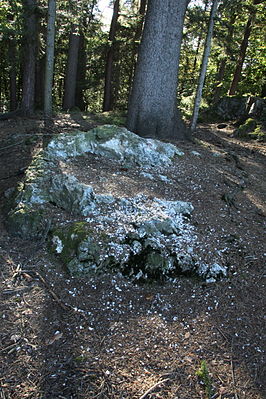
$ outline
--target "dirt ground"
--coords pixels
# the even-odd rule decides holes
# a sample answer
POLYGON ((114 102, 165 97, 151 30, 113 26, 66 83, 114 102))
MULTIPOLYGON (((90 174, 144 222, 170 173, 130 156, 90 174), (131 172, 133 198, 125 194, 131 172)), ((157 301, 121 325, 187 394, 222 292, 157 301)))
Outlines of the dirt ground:
MULTIPOLYGON (((137 285, 119 275, 96 276, 85 279, 71 278, 61 264, 47 252, 45 242, 31 242, 10 236, 5 227, 5 214, 3 210, 0 222, 0 270, 1 274, 0 331, 0 399, 79 399, 83 398, 112 399, 230 399, 263 399, 265 395, 265 370, 264 265, 266 256, 265 239, 265 198, 266 190, 265 167, 266 146, 262 143, 240 140, 233 137, 230 126, 219 130, 215 124, 198 126, 193 142, 175 143, 185 154, 170 173, 175 182, 168 191, 163 181, 149 182, 138 179, 132 170, 121 168, 114 180, 112 167, 88 157, 90 172, 87 176, 101 192, 99 176, 107 176, 106 181, 118 191, 124 185, 135 194, 146 191, 151 195, 161 195, 165 198, 191 201, 195 209, 191 221, 197 230, 199 240, 206 248, 206 258, 210 260, 218 250, 221 263, 228 266, 228 276, 215 283, 207 284, 199 279, 180 276, 173 283, 137 285), (208 371, 200 378, 197 374, 203 360, 208 371)), ((33 155, 49 140, 50 136, 76 129, 87 130, 98 123, 93 117, 65 114, 55 118, 49 128, 40 118, 28 119, 19 118, 0 122, 0 184, 1 206, 4 210, 7 193, 22 180, 33 155)))

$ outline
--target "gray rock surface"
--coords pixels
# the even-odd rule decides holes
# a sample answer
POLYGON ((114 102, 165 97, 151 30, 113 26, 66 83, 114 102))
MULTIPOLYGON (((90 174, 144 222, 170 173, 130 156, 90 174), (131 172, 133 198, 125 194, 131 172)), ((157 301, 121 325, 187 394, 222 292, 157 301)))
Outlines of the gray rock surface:
MULTIPOLYGON (((161 198, 151 197, 142 194, 132 197, 123 197, 115 196, 110 193, 96 194, 93 186, 82 183, 76 177, 59 168, 58 158, 67 159, 70 163, 72 158, 85 152, 92 152, 105 157, 139 166, 145 167, 148 175, 154 176, 152 168, 156 165, 169 165, 174 156, 181 154, 175 146, 150 139, 142 139, 125 129, 112 126, 104 126, 86 133, 76 132, 70 135, 63 135, 51 141, 46 151, 40 153, 33 161, 27 171, 24 185, 18 189, 13 201, 13 206, 9 213, 8 226, 11 232, 25 238, 44 238, 50 230, 50 246, 55 255, 65 264, 72 275, 106 272, 120 272, 136 280, 155 280, 173 279, 179 274, 196 274, 209 280, 226 275, 226 269, 216 263, 209 265, 202 262, 194 252, 194 247, 197 240, 196 232, 189 220, 193 210, 192 203, 180 201, 169 201, 161 198)), ((171 184, 166 177, 165 184, 171 184)), ((139 174, 143 173, 140 167, 139 174)))
POLYGON ((148 166, 169 165, 174 157, 185 155, 178 148, 171 144, 162 142, 158 140, 146 139, 140 137, 124 128, 111 125, 107 125, 98 127, 87 132, 81 132, 77 131, 67 135, 61 135, 51 141, 48 146, 48 154, 53 157, 62 158, 66 158, 78 156, 87 153, 91 153, 103 156, 121 162, 125 166, 148 166))

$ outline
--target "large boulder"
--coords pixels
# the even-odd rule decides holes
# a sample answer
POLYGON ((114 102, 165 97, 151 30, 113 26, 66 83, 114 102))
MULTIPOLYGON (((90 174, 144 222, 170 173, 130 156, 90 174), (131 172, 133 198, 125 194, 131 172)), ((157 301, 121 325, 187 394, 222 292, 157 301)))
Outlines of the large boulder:
POLYGON ((216 104, 215 109, 216 114, 222 118, 224 120, 232 120, 240 118, 247 114, 248 110, 247 101, 247 97, 233 97, 227 96, 229 97, 224 97, 220 99, 218 103, 216 104))
POLYGON ((198 239, 189 219, 194 208, 190 202, 168 200, 142 194, 134 196, 117 196, 110 192, 97 193, 97 188, 83 182, 76 176, 69 174, 67 166, 86 153, 92 153, 100 156, 103 163, 107 157, 116 165, 130 165, 140 176, 144 167, 148 173, 156 165, 159 169, 170 165, 174 158, 183 154, 175 146, 155 140, 141 138, 123 128, 104 126, 88 132, 76 132, 72 134, 62 135, 52 140, 45 151, 41 152, 35 157, 27 171, 24 184, 19 187, 13 201, 13 205, 8 215, 7 225, 11 232, 25 238, 43 238, 49 233, 50 249, 65 265, 72 275, 81 275, 111 271, 119 272, 135 280, 165 279, 174 278, 179 274, 196 274, 207 279, 215 279, 220 275, 226 275, 226 269, 215 262, 210 265, 202 262, 193 251, 198 239), (64 160, 64 168, 59 167, 64 160))
POLYGON ((260 119, 262 115, 266 108, 266 103, 264 99, 258 97, 248 96, 225 96, 220 99, 216 104, 209 109, 208 113, 213 113, 216 117, 221 119, 225 121, 230 120, 241 120, 244 118, 246 119, 250 117, 260 119))
POLYGON ((180 156, 184 155, 177 147, 169 143, 164 143, 158 140, 148 139, 144 139, 122 127, 110 125, 104 125, 93 129, 87 132, 81 132, 77 131, 66 135, 61 135, 51 141, 48 145, 48 152, 50 156, 64 159, 82 155, 86 153, 90 153, 110 158, 120 162, 125 166, 148 166, 169 165, 175 156, 180 156))

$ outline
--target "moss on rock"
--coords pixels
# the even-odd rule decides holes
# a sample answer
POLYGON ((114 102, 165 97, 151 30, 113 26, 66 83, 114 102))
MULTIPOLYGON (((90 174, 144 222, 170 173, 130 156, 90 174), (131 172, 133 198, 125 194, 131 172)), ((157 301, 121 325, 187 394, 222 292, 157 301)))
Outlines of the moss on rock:
POLYGON ((33 208, 24 204, 22 204, 13 210, 9 212, 6 223, 8 231, 12 234, 19 236, 22 238, 31 238, 40 239, 46 231, 50 221, 46 216, 44 210, 41 208, 33 208))
POLYGON ((239 128, 235 130, 234 135, 241 138, 249 138, 253 131, 254 132, 257 126, 257 121, 252 118, 250 118, 246 120, 244 124, 242 124, 239 128))
POLYGON ((99 232, 92 227, 88 222, 76 222, 68 226, 61 227, 56 229, 52 232, 51 248, 53 252, 57 254, 59 258, 64 264, 72 275, 79 275, 94 271, 99 268, 102 262, 103 247, 105 247, 107 240, 107 235, 103 232, 99 232))

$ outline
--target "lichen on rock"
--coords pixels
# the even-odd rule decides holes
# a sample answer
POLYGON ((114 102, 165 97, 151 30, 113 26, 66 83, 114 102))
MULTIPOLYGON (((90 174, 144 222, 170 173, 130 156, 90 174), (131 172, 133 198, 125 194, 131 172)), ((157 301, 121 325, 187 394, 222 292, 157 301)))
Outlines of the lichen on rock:
POLYGON ((163 143, 158 140, 148 139, 144 139, 122 127, 111 125, 103 125, 95 128, 87 132, 76 131, 71 134, 65 135, 61 135, 51 141, 48 146, 47 152, 51 157, 68 158, 75 157, 87 153, 91 153, 109 158, 123 163, 123 165, 134 166, 142 166, 169 165, 174 157, 185 155, 177 147, 169 143, 163 143))
POLYGON ((16 193, 12 208, 9 212, 7 224, 11 232, 25 238, 41 238, 50 228, 50 247, 55 256, 62 261, 72 275, 82 275, 94 273, 119 272, 137 281, 173 279, 180 274, 196 274, 203 278, 215 279, 220 275, 225 275, 225 269, 217 263, 208 265, 198 260, 193 248, 197 240, 196 230, 189 221, 194 208, 192 204, 184 201, 168 200, 142 194, 130 197, 114 195, 110 192, 98 193, 92 185, 83 183, 74 175, 69 174, 67 168, 60 168, 58 159, 64 159, 65 164, 70 163, 77 156, 92 153, 102 157, 103 161, 106 157, 113 160, 115 165, 118 161, 150 176, 154 176, 154 165, 158 178, 168 184, 173 184, 164 174, 160 174, 164 167, 169 166, 175 157, 183 154, 173 145, 154 140, 141 138, 123 128, 107 125, 85 132, 75 132, 54 138, 48 145, 47 149, 34 158, 26 173, 25 182, 16 193), (50 214, 52 207, 56 213, 55 219, 50 214), (57 218, 58 214, 65 217, 57 218))

